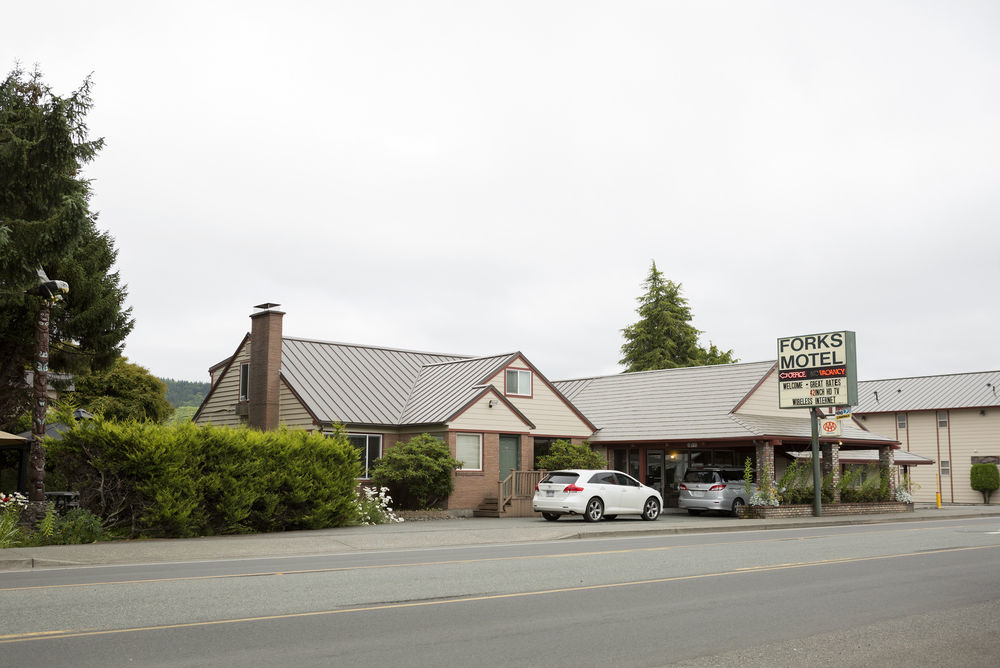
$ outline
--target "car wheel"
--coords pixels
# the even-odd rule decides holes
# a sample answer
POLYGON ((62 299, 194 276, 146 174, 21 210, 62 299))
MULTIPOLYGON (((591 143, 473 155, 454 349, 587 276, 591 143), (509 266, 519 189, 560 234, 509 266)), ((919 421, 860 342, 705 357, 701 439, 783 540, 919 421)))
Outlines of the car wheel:
POLYGON ((550 521, 557 521, 560 517, 560 513, 542 512, 542 516, 545 520, 550 521))
POLYGON ((695 516, 701 515, 700 514, 704 511, 701 509, 689 508, 687 511, 690 515, 695 516))
POLYGON ((604 507, 603 503, 600 498, 594 497, 588 501, 584 514, 584 520, 588 522, 594 522, 599 521, 603 517, 604 507))
POLYGON ((735 517, 739 517, 740 509, 746 504, 742 498, 738 498, 733 501, 732 507, 732 515, 735 517))
POLYGON ((615 520, 617 517, 617 515, 604 515, 603 519, 607 521, 615 520))
POLYGON ((656 498, 651 497, 646 500, 643 508, 642 517, 643 520, 656 520, 660 513, 660 503, 656 498))

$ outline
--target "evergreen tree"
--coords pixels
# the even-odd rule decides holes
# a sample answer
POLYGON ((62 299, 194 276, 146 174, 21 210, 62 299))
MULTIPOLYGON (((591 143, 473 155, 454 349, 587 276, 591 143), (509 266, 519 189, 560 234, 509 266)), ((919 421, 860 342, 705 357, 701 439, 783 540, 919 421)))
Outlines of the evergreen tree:
POLYGON ((175 410, 166 399, 166 385, 143 367, 129 362, 127 358, 119 357, 110 369, 77 376, 74 381, 76 390, 67 395, 67 399, 74 404, 96 414, 100 414, 106 419, 123 421, 130 419, 165 422, 175 410))
POLYGON ((132 328, 131 309, 124 308, 126 293, 117 273, 111 271, 116 255, 112 237, 96 228, 96 215, 89 211, 90 183, 79 174, 103 146, 103 139, 89 140, 85 117, 91 106, 89 77, 78 90, 66 97, 55 96, 37 69, 29 74, 17 67, 0 84, 0 425, 9 424, 13 416, 27 409, 29 393, 24 376, 34 354, 34 333, 42 300, 24 293, 35 284, 39 267, 51 278, 67 281, 71 292, 51 306, 50 333, 50 370, 80 372, 108 367, 120 354, 124 339, 132 328))
POLYGON ((623 356, 619 363, 626 366, 626 372, 729 363, 736 362, 732 350, 720 351, 713 343, 706 349, 698 345, 698 336, 702 333, 690 324, 692 315, 686 299, 681 295, 681 285, 665 279, 653 261, 649 274, 643 285, 646 292, 638 299, 640 320, 622 330, 626 340, 621 349, 623 356))

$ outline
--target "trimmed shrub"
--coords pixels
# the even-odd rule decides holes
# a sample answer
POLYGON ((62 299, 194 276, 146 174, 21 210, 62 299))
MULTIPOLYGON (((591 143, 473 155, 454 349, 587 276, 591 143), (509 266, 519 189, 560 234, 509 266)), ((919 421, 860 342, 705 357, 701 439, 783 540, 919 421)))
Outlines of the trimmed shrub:
POLYGON ((857 483, 858 477, 862 475, 862 471, 858 469, 849 469, 841 478, 841 501, 847 503, 866 503, 889 501, 890 497, 888 476, 882 474, 877 465, 869 464, 863 468, 864 481, 859 485, 857 483))
POLYGON ((593 450, 588 442, 577 444, 564 440, 557 440, 551 444, 550 454, 537 457, 536 469, 551 471, 562 469, 606 469, 607 463, 603 457, 593 450))
POLYGON ((372 482, 378 487, 387 487, 398 508, 414 510, 423 510, 439 507, 454 490, 454 472, 462 463, 451 456, 448 444, 426 433, 412 438, 386 450, 382 457, 375 461, 372 474, 372 482))
POLYGON ((981 492, 984 500, 984 504, 989 504, 992 492, 1000 488, 1000 468, 995 464, 977 463, 972 465, 970 472, 970 481, 972 489, 981 492))
POLYGON ((49 442, 49 457, 54 469, 80 491, 80 505, 98 516, 107 528, 122 528, 130 535, 179 537, 212 534, 331 527, 352 523, 357 513, 355 487, 360 471, 359 456, 341 429, 330 438, 301 431, 260 432, 253 430, 183 424, 167 426, 148 422, 111 422, 99 418, 77 424, 63 434, 63 440, 49 442))

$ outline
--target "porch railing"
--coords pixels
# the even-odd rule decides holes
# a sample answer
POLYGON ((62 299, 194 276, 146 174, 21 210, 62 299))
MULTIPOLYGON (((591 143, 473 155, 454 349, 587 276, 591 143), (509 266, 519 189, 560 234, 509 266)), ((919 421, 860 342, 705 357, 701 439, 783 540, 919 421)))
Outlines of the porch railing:
POLYGON ((512 470, 509 476, 498 483, 498 510, 502 513, 507 504, 514 498, 531 498, 534 494, 536 485, 540 480, 545 471, 522 471, 512 470))

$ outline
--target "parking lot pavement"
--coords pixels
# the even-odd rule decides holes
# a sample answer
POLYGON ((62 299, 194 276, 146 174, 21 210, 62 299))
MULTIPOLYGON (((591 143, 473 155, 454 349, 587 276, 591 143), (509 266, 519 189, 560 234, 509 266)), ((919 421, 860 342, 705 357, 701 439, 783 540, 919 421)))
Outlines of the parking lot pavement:
POLYGON ((1000 505, 947 506, 938 509, 932 505, 920 505, 912 512, 871 515, 759 520, 744 520, 708 513, 695 517, 677 509, 666 508, 658 521, 649 522, 627 517, 590 524, 577 517, 565 517, 554 523, 538 518, 473 518, 406 522, 397 524, 264 534, 177 539, 151 539, 127 540, 78 545, 11 548, 0 550, 0 570, 86 565, 194 561, 296 555, 328 554, 396 549, 413 549, 478 544, 494 544, 596 537, 794 528, 822 525, 844 525, 976 517, 1000 517, 1000 505))

